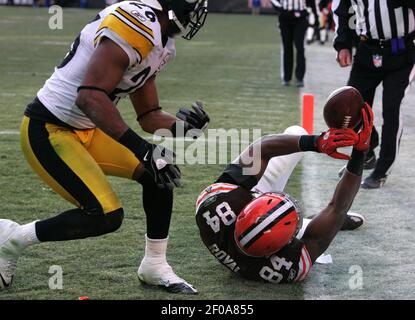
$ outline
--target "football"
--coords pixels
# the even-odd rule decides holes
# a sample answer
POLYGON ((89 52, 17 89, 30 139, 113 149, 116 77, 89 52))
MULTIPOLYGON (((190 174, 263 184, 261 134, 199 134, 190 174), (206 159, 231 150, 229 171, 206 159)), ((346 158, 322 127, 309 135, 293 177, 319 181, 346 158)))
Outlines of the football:
POLYGON ((361 110, 364 104, 363 98, 358 90, 350 86, 346 86, 338 89, 331 93, 324 107, 323 113, 324 119, 329 128, 354 128, 361 120, 361 110))

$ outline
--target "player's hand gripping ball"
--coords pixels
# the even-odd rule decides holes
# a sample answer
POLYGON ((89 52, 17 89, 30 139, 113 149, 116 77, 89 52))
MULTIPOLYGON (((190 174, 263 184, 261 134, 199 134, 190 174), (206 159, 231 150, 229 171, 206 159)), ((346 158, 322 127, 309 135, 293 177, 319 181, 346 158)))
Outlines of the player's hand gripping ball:
POLYGON ((365 151, 369 148, 370 144, 370 139, 374 124, 374 115, 371 107, 367 104, 365 104, 361 110, 363 120, 362 122, 362 126, 359 132, 358 133, 358 141, 355 145, 354 148, 360 151, 365 151))

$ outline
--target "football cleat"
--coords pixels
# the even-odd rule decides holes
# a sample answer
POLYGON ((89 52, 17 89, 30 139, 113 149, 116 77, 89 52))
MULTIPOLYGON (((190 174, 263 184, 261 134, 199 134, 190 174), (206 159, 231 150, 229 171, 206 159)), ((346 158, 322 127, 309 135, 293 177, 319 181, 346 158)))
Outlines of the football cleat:
POLYGON ((384 184, 386 181, 387 176, 377 176, 372 173, 371 175, 370 175, 362 182, 361 187, 364 189, 374 189, 381 188, 384 184))
POLYGON ((0 219, 0 290, 9 288, 11 285, 17 265, 18 260, 24 248, 15 240, 14 241, 14 236, 19 228, 20 225, 10 220, 0 219))
POLYGON ((353 212, 348 212, 347 215, 347 217, 341 228, 342 231, 349 231, 354 230, 358 228, 363 224, 365 220, 363 216, 357 213, 353 212))
POLYGON ((375 168, 377 161, 376 156, 374 153, 371 155, 366 157, 364 161, 364 170, 370 170, 375 168))
MULTIPOLYGON (((347 212, 347 216, 340 230, 345 231, 349 231, 354 230, 358 228, 363 224, 365 220, 363 216, 357 213, 348 211, 350 212, 347 212)), ((316 214, 307 217, 308 219, 312 219, 317 216, 316 214)))
POLYGON ((143 259, 138 270, 138 277, 141 282, 148 285, 152 285, 160 287, 170 293, 193 294, 197 294, 198 292, 194 287, 183 279, 177 276, 174 272, 171 267, 167 262, 157 263, 150 263, 147 259, 143 259))

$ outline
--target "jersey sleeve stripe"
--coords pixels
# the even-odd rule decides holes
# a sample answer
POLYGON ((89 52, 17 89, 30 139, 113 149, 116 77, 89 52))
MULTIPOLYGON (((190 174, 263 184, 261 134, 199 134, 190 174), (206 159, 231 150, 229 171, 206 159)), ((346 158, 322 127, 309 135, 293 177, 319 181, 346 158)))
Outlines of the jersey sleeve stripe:
POLYGON ((219 185, 217 186, 213 186, 209 191, 209 192, 205 189, 199 196, 196 202, 196 204, 199 204, 207 194, 211 194, 217 191, 230 191, 237 188, 237 186, 229 186, 223 185, 219 185))
POLYGON ((305 247, 303 247, 302 252, 301 260, 303 261, 304 268, 303 273, 300 277, 299 279, 300 281, 304 280, 311 268, 311 260, 307 251, 305 247))
MULTIPOLYGON (((98 33, 103 29, 107 28, 114 32, 123 39, 134 49, 139 52, 142 59, 145 59, 154 47, 154 43, 147 37, 134 28, 121 18, 111 13, 104 20, 101 24, 97 32, 98 33)), ((98 38, 94 41, 96 41, 100 38, 98 38)))
POLYGON ((127 19, 133 24, 145 32, 153 39, 154 39, 154 34, 152 30, 148 27, 146 26, 133 16, 132 15, 121 8, 120 7, 116 9, 116 11, 127 19))
POLYGON ((294 281, 297 282, 295 281, 299 281, 301 274, 302 276, 303 270, 303 262, 302 257, 301 255, 299 262, 299 267, 298 271, 297 276, 294 281))
POLYGON ((207 188, 203 191, 201 193, 198 197, 196 201, 196 214, 197 212, 204 201, 205 200, 209 197, 220 193, 227 192, 231 191, 237 188, 238 188, 238 186, 229 184, 220 183, 220 184, 211 185, 211 186, 207 188), (210 188, 209 192, 207 190, 210 188))
POLYGON ((142 29, 138 27, 129 20, 119 13, 117 12, 116 12, 109 14, 114 16, 117 18, 129 27, 138 33, 142 36, 143 36, 154 45, 154 38, 145 31, 142 29))

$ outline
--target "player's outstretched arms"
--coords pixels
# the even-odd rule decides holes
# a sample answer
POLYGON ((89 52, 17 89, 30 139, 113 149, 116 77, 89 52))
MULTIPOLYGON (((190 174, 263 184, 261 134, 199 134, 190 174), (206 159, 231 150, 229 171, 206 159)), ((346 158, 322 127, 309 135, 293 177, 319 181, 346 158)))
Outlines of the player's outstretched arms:
POLYGON ((89 62, 82 85, 78 89, 78 96, 75 104, 90 118, 95 125, 107 134, 131 150, 141 162, 147 171, 154 179, 160 187, 166 187, 170 189, 180 185, 180 170, 173 164, 174 160, 174 155, 171 151, 148 142, 132 131, 122 118, 117 108, 108 96, 121 80, 125 70, 129 64, 129 59, 127 55, 116 43, 109 39, 105 38, 100 43, 96 49, 89 62))
POLYGON ((370 143, 370 138, 373 127, 373 111, 367 104, 362 108, 363 126, 358 135, 357 143, 354 146, 351 158, 347 165, 346 171, 342 178, 339 182, 337 186, 332 199, 325 209, 311 221, 304 233, 302 239, 305 243, 311 259, 313 263, 326 250, 333 239, 342 226, 346 218, 347 213, 351 206, 360 186, 363 168, 365 153, 369 147, 370 143))
POLYGON ((337 186, 332 199, 326 208, 321 211, 309 224, 302 238, 303 242, 304 241, 313 263, 321 254, 325 252, 332 240, 343 225, 353 201, 359 189, 363 170, 364 153, 360 151, 354 150, 352 154, 352 160, 350 160, 345 173, 337 186))
POLYGON ((298 152, 312 151, 320 153, 324 153, 332 157, 340 159, 351 159, 346 155, 337 152, 337 148, 351 146, 355 145, 359 138, 357 134, 351 129, 331 129, 318 135, 302 135, 304 136, 282 134, 265 136, 251 144, 234 163, 244 168, 250 168, 255 167, 259 164, 260 169, 257 170, 256 179, 259 181, 266 169, 269 161, 274 157, 286 155, 298 152))

